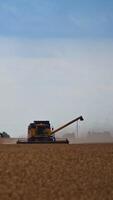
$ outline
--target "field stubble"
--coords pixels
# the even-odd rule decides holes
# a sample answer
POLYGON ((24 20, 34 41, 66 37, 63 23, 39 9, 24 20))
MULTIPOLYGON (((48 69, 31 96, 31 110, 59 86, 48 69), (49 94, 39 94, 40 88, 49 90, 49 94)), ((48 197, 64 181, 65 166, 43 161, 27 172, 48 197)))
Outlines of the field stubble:
POLYGON ((45 144, 47 145, 0 145, 0 199, 3 200, 32 200, 39 199, 43 200, 47 199, 70 200, 68 199, 76 200, 74 199, 83 200, 98 200, 109 200, 113 199, 113 144, 86 144, 76 145, 78 144, 70 145, 51 145, 45 144))

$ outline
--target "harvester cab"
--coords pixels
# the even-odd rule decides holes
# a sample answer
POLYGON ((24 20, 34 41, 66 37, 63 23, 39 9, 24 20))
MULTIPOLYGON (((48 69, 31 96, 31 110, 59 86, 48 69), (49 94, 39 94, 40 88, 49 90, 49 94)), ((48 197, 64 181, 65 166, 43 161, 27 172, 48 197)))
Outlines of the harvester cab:
POLYGON ((63 143, 68 144, 69 142, 69 140, 67 139, 56 139, 55 134, 56 133, 68 126, 75 122, 79 120, 82 121, 84 120, 82 116, 79 117, 69 122, 58 128, 54 130, 51 128, 50 123, 49 121, 35 121, 28 126, 28 135, 27 140, 19 140, 18 139, 17 144, 27 143, 26 144, 45 143, 54 143, 52 144, 59 143, 63 143))
POLYGON ((50 122, 48 121, 34 121, 34 123, 31 123, 28 127, 28 142, 33 142, 31 141, 36 142, 48 142, 52 141, 51 142, 55 140, 55 139, 52 135, 51 137, 52 133, 51 126, 50 127, 50 122))

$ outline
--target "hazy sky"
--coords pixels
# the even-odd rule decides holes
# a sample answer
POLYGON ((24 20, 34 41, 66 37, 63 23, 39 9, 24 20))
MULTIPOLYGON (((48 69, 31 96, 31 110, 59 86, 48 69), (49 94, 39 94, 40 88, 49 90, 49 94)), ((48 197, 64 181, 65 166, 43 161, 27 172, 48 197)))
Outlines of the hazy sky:
MULTIPOLYGON (((50 120, 54 128, 82 114, 86 120, 81 125, 81 134, 88 130, 108 130, 113 131, 113 0, 85 0, 32 0, 34 1, 26 0, 1 0, 0 3, 0 114, 0 131, 6 131, 16 137, 26 134, 28 124, 34 120, 50 120)), ((70 131, 75 129, 75 125, 70 129, 70 131)))

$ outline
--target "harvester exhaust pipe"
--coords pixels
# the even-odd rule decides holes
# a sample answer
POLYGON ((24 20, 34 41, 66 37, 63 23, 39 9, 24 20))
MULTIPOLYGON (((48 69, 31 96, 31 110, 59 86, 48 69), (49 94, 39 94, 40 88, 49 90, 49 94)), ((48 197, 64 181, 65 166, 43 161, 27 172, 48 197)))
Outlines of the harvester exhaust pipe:
POLYGON ((82 116, 79 117, 69 122, 62 126, 58 128, 53 131, 52 130, 52 134, 53 134, 59 131, 73 123, 79 120, 82 121, 84 120, 82 116))

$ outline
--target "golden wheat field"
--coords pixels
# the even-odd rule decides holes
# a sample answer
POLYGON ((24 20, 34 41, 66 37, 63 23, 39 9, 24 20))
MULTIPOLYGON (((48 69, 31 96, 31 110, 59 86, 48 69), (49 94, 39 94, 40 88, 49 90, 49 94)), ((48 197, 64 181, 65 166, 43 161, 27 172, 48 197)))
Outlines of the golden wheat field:
POLYGON ((0 200, 33 200, 37 199, 44 200, 64 200, 91 200, 113 200, 113 144, 87 144, 75 145, 58 144, 54 145, 50 144, 36 145, 16 145, 0 145, 0 200))

